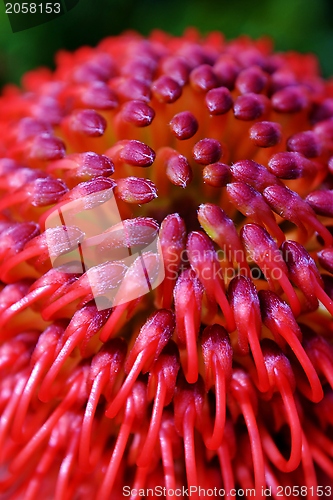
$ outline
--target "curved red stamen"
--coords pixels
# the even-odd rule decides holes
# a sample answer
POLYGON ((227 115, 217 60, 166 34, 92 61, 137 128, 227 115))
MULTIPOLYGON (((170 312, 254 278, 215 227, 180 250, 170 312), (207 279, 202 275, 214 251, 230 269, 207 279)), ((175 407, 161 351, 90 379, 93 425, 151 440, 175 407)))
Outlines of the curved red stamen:
POLYGON ((130 352, 126 361, 125 368, 127 375, 125 381, 114 399, 108 407, 105 413, 108 418, 112 418, 117 415, 120 409, 124 404, 140 372, 146 373, 156 360, 166 344, 170 339, 174 329, 174 318, 172 313, 167 310, 160 310, 151 316, 142 327, 133 347, 130 352))
POLYGON ((262 431, 263 437, 263 445, 267 454, 276 467, 285 472, 289 472, 297 468, 301 461, 302 445, 302 430, 293 393, 295 389, 295 379, 289 361, 271 340, 265 339, 262 343, 263 352, 266 365, 271 386, 274 391, 275 387, 280 393, 282 398, 291 434, 291 447, 289 460, 286 460, 281 454, 265 429, 262 431))
POLYGON ((187 380, 190 384, 196 382, 198 375, 198 365, 197 342, 197 338, 199 331, 201 316, 201 306, 203 290, 199 280, 195 277, 191 271, 186 271, 181 274, 176 283, 174 290, 174 297, 176 318, 177 336, 178 343, 182 347, 186 347, 187 363, 183 369, 187 380))
POLYGON ((129 309, 129 303, 141 297, 150 291, 152 283, 159 279, 159 274, 161 270, 161 263, 158 255, 152 252, 146 252, 135 259, 132 265, 128 268, 113 300, 113 305, 115 306, 109 319, 101 332, 100 340, 105 343, 110 337, 116 333, 115 328, 120 326, 118 323, 123 313, 129 309))
POLYGON ((243 276, 237 276, 230 283, 228 291, 238 333, 238 346, 242 354, 247 354, 250 346, 257 372, 257 383, 258 389, 262 392, 266 392, 269 387, 268 376, 264 361, 260 343, 262 325, 261 320, 260 305, 258 295, 255 287, 250 279, 243 276))
POLYGON ((263 227, 254 224, 246 224, 241 231, 241 235, 243 243, 254 262, 259 266, 272 287, 274 284, 274 280, 278 282, 286 294, 291 305, 293 312, 296 318, 300 313, 300 302, 288 278, 288 269, 275 242, 263 227))
POLYGON ((77 404, 78 399, 77 396, 84 383, 84 372, 80 371, 73 377, 72 384, 68 392, 61 402, 48 419, 40 428, 33 437, 19 453, 11 464, 10 472, 15 473, 21 471, 28 461, 38 448, 46 437, 49 436, 52 430, 60 418, 73 404, 77 404))
POLYGON ((33 368, 22 393, 15 417, 13 420, 12 433, 15 440, 21 440, 24 433, 24 421, 26 417, 30 403, 37 388, 42 379, 43 376, 54 360, 56 349, 58 345, 60 337, 64 330, 61 326, 52 325, 47 328, 39 338, 37 345, 33 353, 32 358, 34 362, 33 368))
POLYGON ((210 239, 203 232, 193 232, 188 236, 187 249, 188 257, 192 268, 197 273, 198 277, 207 293, 207 295, 218 303, 226 319, 226 329, 231 332, 235 329, 235 323, 231 309, 225 293, 225 285, 221 274, 222 270, 213 245, 210 239))
POLYGON ((224 328, 219 325, 213 325, 206 328, 203 333, 201 342, 204 360, 205 376, 205 387, 207 392, 213 384, 215 387, 215 397, 216 401, 215 420, 213 430, 211 435, 206 434, 204 437, 206 447, 209 449, 218 449, 222 442, 224 431, 226 416, 226 397, 227 387, 231 380, 232 366, 232 350, 230 340, 228 335, 224 328))
POLYGON ((285 240, 285 235, 278 225, 270 208, 265 201, 262 195, 252 187, 245 183, 241 182, 234 182, 227 185, 227 192, 230 199, 233 204, 242 214, 250 219, 257 224, 264 224, 271 233, 277 240, 279 247, 285 240))
POLYGON ((116 339, 105 345, 99 353, 95 355, 91 365, 90 376, 92 384, 83 419, 80 439, 79 452, 79 463, 82 468, 87 468, 90 464, 92 467, 95 463, 90 461, 91 453, 91 437, 95 414, 101 395, 106 392, 111 393, 117 375, 120 370, 125 358, 126 350, 126 344, 120 339, 116 339))
POLYGON ((291 310, 286 303, 281 300, 277 295, 269 291, 260 291, 259 296, 261 304, 262 315, 264 323, 272 332, 277 343, 281 345, 281 337, 287 342, 298 359, 307 377, 311 387, 311 400, 317 402, 321 400, 323 396, 323 389, 317 374, 300 341, 302 335, 300 329, 295 320, 291 310))
POLYGON ((175 425, 177 430, 183 438, 185 458, 185 464, 187 480, 187 486, 193 489, 194 493, 194 498, 198 499, 198 493, 195 489, 198 485, 197 467, 196 460, 194 437, 195 426, 200 426, 200 419, 203 403, 203 385, 202 380, 200 377, 195 384, 188 384, 183 378, 177 385, 174 400, 175 425))
POLYGON ((237 402, 244 417, 249 436, 252 456, 255 480, 255 487, 257 495, 260 497, 264 488, 266 483, 265 478, 264 462, 260 434, 256 418, 256 395, 253 387, 246 372, 239 369, 234 369, 230 388, 230 392, 237 402))
POLYGON ((168 405, 172 401, 178 372, 180 367, 178 351, 174 343, 169 343, 164 349, 150 371, 148 386, 148 393, 155 393, 154 403, 148 432, 140 454, 136 462, 139 467, 146 467, 148 464, 157 440, 162 418, 163 408, 168 405))
POLYGON ((132 392, 126 399, 125 406, 125 412, 111 458, 106 471, 100 488, 97 496, 102 500, 108 500, 110 496, 126 446, 130 434, 137 415, 136 414, 136 404, 135 397, 143 398, 145 392, 140 383, 137 383, 132 392))

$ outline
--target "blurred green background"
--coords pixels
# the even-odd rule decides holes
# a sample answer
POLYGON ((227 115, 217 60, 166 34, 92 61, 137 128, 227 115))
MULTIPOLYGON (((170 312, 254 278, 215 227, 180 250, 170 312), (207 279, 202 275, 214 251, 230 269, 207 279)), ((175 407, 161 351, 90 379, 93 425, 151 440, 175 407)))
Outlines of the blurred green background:
POLYGON ((26 71, 40 65, 52 66, 55 52, 61 48, 74 49, 84 44, 95 45, 105 36, 119 33, 130 28, 147 35, 152 28, 159 28, 178 35, 188 26, 196 26, 204 34, 211 30, 221 30, 228 39, 245 33, 255 38, 269 34, 275 41, 275 49, 280 50, 297 50, 303 52, 313 52, 318 55, 324 76, 333 75, 333 0, 251 0, 127 0, 80 0, 77 6, 63 16, 40 26, 13 34, 5 10, 5 2, 0 3, 0 84, 7 82, 19 82, 22 74, 26 71))

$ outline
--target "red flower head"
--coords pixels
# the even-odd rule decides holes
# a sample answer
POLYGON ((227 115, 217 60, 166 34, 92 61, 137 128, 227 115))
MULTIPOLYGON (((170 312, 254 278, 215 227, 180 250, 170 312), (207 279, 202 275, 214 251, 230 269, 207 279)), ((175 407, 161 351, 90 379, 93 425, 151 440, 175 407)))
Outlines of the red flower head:
POLYGON ((59 52, 54 73, 44 69, 25 74, 22 89, 6 86, 0 99, 0 370, 0 491, 3 498, 33 500, 39 497, 62 500, 172 497, 179 495, 251 498, 264 498, 268 491, 275 498, 299 494, 304 498, 330 497, 333 481, 333 84, 320 78, 315 56, 273 53, 269 40, 253 41, 244 36, 227 43, 219 32, 202 38, 191 29, 179 38, 155 31, 146 39, 133 32, 103 40, 96 49, 85 47, 73 53, 59 52))

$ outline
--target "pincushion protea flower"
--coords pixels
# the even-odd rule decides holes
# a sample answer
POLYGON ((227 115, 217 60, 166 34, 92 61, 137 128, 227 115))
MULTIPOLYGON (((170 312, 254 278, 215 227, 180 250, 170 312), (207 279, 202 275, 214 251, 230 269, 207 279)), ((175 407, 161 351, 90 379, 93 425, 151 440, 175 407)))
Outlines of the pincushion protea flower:
MULTIPOLYGON (((96 49, 85 47, 73 53, 59 52, 55 73, 42 68, 23 76, 24 91, 9 85, 0 99, 0 187, 1 191, 0 252, 1 397, 0 444, 2 499, 104 499, 143 496, 158 497, 218 495, 229 497, 264 497, 285 498, 298 493, 306 498, 330 497, 333 474, 333 347, 333 236, 333 84, 320 78, 315 57, 293 53, 275 54, 268 39, 253 41, 245 37, 227 43, 218 32, 203 39, 192 29, 178 39, 156 31, 146 40, 134 32, 103 40, 96 49), (79 227, 68 224, 65 239, 60 228, 45 228, 46 219, 65 204, 108 189, 114 193, 126 232, 98 247, 104 262, 85 271, 52 265, 50 238, 57 256, 66 256, 83 238, 79 227), (155 290, 111 307, 97 308, 88 277, 96 275, 101 297, 129 271, 124 263, 112 257, 122 246, 143 245, 148 231, 158 232, 166 277, 155 290)), ((132 271, 131 280, 135 288, 137 276, 132 271)))

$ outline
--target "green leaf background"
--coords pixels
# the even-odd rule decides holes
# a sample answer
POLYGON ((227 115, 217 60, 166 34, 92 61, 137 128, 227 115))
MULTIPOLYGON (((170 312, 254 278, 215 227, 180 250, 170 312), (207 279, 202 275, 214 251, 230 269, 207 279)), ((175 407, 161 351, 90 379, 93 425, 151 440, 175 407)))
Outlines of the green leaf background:
POLYGON ((316 53, 320 60, 322 71, 325 76, 333 76, 333 2, 329 0, 228 0, 80 0, 77 6, 65 15, 48 23, 17 33, 12 33, 7 15, 5 13, 5 3, 0 3, 0 84, 11 82, 19 83, 22 74, 28 70, 41 65, 52 67, 56 51, 63 48, 72 50, 82 45, 95 45, 105 36, 118 34, 127 29, 134 29, 143 34, 148 34, 153 28, 159 28, 179 36, 187 26, 195 26, 204 34, 212 30, 221 30, 228 39, 244 34, 257 38, 267 34, 273 38, 276 50, 293 50, 316 53))

